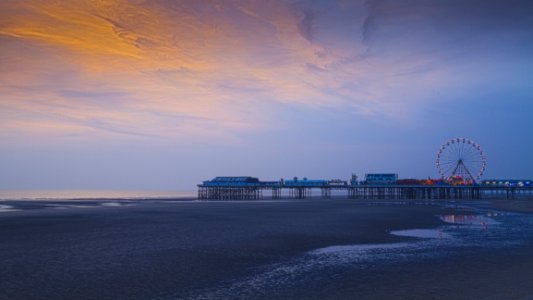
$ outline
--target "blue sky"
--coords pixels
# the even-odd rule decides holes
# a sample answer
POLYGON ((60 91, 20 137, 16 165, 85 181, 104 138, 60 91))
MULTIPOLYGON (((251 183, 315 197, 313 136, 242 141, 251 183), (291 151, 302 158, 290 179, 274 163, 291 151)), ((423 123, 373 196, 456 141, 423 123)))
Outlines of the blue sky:
POLYGON ((218 175, 250 175, 268 179, 297 177, 349 179, 351 173, 396 172, 402 177, 436 177, 435 156, 440 144, 453 137, 469 137, 484 148, 488 160, 485 177, 533 178, 533 143, 529 135, 533 105, 533 4, 529 1, 420 1, 103 1, 76 1, 49 3, 30 1, 2 1, 0 9, 0 79, 0 189, 160 189, 193 190, 196 183, 218 175))

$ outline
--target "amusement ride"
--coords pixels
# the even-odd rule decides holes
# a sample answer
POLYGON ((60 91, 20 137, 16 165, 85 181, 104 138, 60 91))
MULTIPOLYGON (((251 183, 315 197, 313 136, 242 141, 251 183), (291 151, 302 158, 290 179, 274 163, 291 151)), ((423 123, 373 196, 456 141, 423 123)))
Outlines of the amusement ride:
POLYGON ((486 166, 486 157, 480 145, 471 139, 465 138, 455 138, 447 141, 441 146, 437 153, 436 164, 439 173, 443 180, 447 181, 454 184, 474 184, 479 181, 485 170, 486 166))

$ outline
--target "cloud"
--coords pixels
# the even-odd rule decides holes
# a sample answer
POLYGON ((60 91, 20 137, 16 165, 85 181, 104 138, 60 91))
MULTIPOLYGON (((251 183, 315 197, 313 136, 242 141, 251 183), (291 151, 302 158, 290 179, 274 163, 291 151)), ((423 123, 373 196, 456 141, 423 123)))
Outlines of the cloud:
POLYGON ((435 92, 459 86, 467 91, 469 85, 501 82, 503 75, 483 76, 475 72, 481 65, 488 73, 510 60, 509 53, 531 64, 528 54, 533 46, 529 28, 533 28, 528 12, 532 6, 526 1, 463 1, 459 3, 443 1, 200 1, 136 1, 132 0, 102 1, 79 0, 54 2, 9 0, 0 2, 0 116, 3 120, 0 129, 1 135, 47 131, 54 133, 78 131, 82 135, 182 137, 197 135, 219 137, 241 131, 276 126, 276 109, 285 105, 299 105, 315 108, 333 108, 356 115, 374 115, 389 118, 408 118, 414 108, 432 105, 435 92))

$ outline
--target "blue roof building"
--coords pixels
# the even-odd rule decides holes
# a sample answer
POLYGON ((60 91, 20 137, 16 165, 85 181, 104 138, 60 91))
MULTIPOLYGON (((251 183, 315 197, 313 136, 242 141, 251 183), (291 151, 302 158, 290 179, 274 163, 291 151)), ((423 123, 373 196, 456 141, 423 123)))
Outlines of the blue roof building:
POLYGON ((397 183, 398 178, 398 174, 390 173, 379 173, 371 174, 373 173, 369 174, 366 174, 364 184, 369 185, 393 185, 397 183))

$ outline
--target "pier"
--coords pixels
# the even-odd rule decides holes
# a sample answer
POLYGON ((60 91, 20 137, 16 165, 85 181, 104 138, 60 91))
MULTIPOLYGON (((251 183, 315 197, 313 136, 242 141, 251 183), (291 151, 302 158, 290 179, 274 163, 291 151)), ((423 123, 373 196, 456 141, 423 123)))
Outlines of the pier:
POLYGON ((349 183, 336 180, 329 181, 325 180, 305 180, 271 181, 264 182, 252 177, 218 177, 198 185, 198 199, 205 200, 250 200, 287 198, 292 199, 304 199, 312 197, 330 198, 334 195, 340 197, 345 197, 351 199, 374 200, 424 200, 441 199, 445 200, 492 199, 498 198, 503 199, 533 198, 533 186, 495 186, 473 185, 414 185, 392 184, 363 184, 353 181, 349 183))

